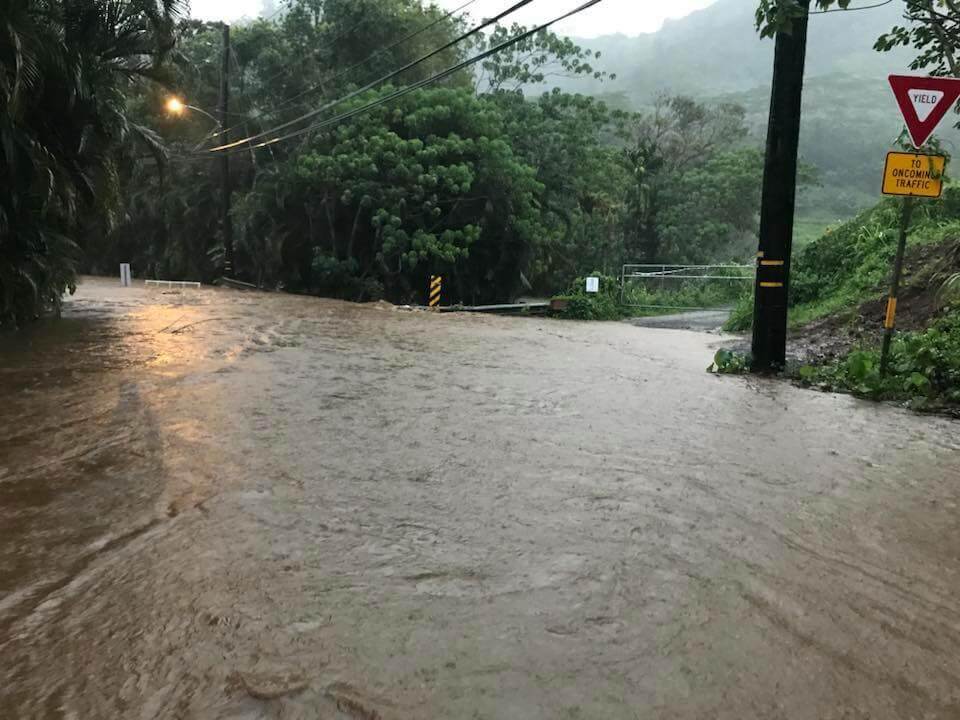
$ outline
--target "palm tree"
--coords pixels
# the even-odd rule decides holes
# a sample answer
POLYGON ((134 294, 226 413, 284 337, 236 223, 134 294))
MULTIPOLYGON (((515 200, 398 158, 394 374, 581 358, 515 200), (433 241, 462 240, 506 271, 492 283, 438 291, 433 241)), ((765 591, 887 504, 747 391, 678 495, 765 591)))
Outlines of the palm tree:
POLYGON ((79 251, 76 239, 83 225, 98 220, 109 226, 118 199, 117 158, 125 144, 138 139, 159 155, 163 148, 156 134, 127 120, 125 95, 133 83, 162 79, 162 61, 173 45, 176 20, 186 4, 180 0, 0 0, 0 259, 0 324, 20 324, 39 315, 44 309, 59 309, 62 294, 74 286, 74 265, 79 251))

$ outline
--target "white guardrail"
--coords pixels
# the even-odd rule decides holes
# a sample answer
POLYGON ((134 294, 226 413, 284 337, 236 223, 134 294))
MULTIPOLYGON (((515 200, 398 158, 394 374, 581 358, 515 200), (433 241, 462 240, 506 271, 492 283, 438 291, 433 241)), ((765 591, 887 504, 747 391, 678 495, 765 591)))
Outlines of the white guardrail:
POLYGON ((144 284, 148 287, 184 288, 199 289, 201 288, 201 283, 197 282, 176 281, 156 280, 151 280, 147 279, 144 284))

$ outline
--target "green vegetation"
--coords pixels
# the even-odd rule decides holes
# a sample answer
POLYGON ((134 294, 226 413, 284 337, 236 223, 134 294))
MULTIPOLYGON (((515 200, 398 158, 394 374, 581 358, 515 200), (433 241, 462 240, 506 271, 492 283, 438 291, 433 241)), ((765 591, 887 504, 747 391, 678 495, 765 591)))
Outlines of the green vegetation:
POLYGON ((899 334, 893 345, 889 373, 884 377, 880 371, 880 354, 876 349, 856 350, 837 362, 820 367, 808 366, 800 369, 797 374, 803 383, 820 387, 827 390, 849 392, 869 399, 907 401, 916 409, 938 409, 948 405, 960 404, 960 312, 952 311, 924 331, 899 334))
MULTIPOLYGON (((11 5, 0 57, 3 94, 0 208, 0 324, 20 324, 57 304, 74 282, 74 269, 111 274, 118 262, 131 262, 138 276, 211 281, 223 274, 226 234, 219 217, 220 166, 212 147, 288 124, 295 136, 253 147, 242 142, 230 153, 236 278, 263 286, 358 300, 424 301, 428 276, 442 273, 449 302, 509 302, 522 293, 553 294, 592 269, 613 277, 624 262, 716 263, 753 256, 762 166, 758 113, 744 106, 767 103, 759 78, 769 76, 769 43, 751 43, 757 20, 765 30, 789 21, 793 2, 764 2, 757 17, 740 2, 726 0, 660 33, 663 48, 715 46, 726 62, 694 69, 681 53, 658 80, 697 95, 741 92, 711 103, 684 94, 658 95, 629 67, 627 93, 616 73, 646 39, 610 41, 610 58, 549 33, 538 33, 466 70, 396 98, 390 95, 523 32, 521 26, 499 27, 417 63, 413 62, 462 33, 469 22, 421 0, 282 0, 283 14, 233 28, 230 129, 219 131, 199 108, 215 111, 219 97, 221 27, 184 18, 177 0, 100 0, 90 3, 31 0, 11 5), (355 93, 383 71, 415 63, 389 85, 355 93), (194 108, 177 117, 163 111, 171 92, 194 108), (301 116, 327 103, 318 126, 308 127, 301 116), (611 102, 567 91, 579 82, 611 102), (326 120, 356 110, 350 119, 326 120)), ((821 138, 806 153, 818 173, 805 172, 807 221, 798 225, 795 323, 852 307, 883 284, 893 244, 888 204, 812 239, 862 198, 857 189, 873 172, 873 156, 835 128, 858 125, 845 115, 878 102, 857 97, 859 83, 846 76, 824 77, 816 44, 811 50, 813 103, 804 126, 821 138)), ((751 302, 733 283, 674 286, 633 284, 624 290, 628 305, 737 306, 730 327, 747 327, 751 302)), ((918 66, 944 70, 952 58, 922 33, 895 30, 878 44, 882 50, 919 45, 918 66)), ((914 243, 948 238, 957 219, 948 199, 919 219, 914 243)), ((864 61, 864 43, 847 42, 840 50, 845 67, 876 70, 879 60, 864 61)), ((616 313, 573 291, 573 313, 606 318, 616 313)), ((856 33, 878 34, 890 24, 886 9, 859 22, 856 33)), ((817 37, 847 37, 853 28, 840 16, 817 37)))
POLYGON ((81 3, 59 0, 4 1, 0 3, 0 235, 0 325, 19 325, 50 309, 58 309, 64 292, 73 288, 75 263, 84 249, 83 231, 110 228, 121 211, 120 167, 136 154, 164 152, 154 132, 131 120, 124 97, 138 82, 162 77, 157 65, 174 44, 173 23, 179 0, 101 0, 81 3))
POLYGON ((741 375, 749 372, 751 365, 751 357, 728 349, 721 349, 716 354, 713 362, 708 369, 709 373, 728 375, 741 375))
MULTIPOLYGON (((960 185, 948 185, 941 200, 917 203, 909 239, 905 276, 901 294, 900 324, 903 330, 895 336, 888 375, 880 376, 881 319, 899 232, 901 200, 888 198, 800 250, 794 259, 790 322, 796 333, 795 345, 803 349, 808 328, 819 334, 815 345, 825 340, 833 347, 845 348, 837 358, 801 367, 793 366, 789 373, 802 384, 876 400, 908 401, 913 408, 935 410, 960 404, 960 309, 950 303, 957 303, 957 269, 960 265, 960 185)), ((752 297, 742 298, 725 329, 733 331, 749 331, 753 309, 752 297)), ((715 362, 714 372, 736 372, 741 359, 725 354, 715 362)))
POLYGON ((580 278, 574 281, 567 294, 561 296, 557 299, 566 303, 566 308, 559 314, 566 319, 593 321, 606 321, 619 320, 629 315, 628 311, 620 304, 620 284, 617 278, 599 274, 593 275, 600 278, 600 287, 598 293, 586 293, 586 277, 580 278))
POLYGON ((738 300, 731 313, 730 317, 725 325, 723 329, 728 332, 747 332, 752 326, 755 298, 754 291, 752 287, 749 292, 743 294, 738 300))
MULTIPOLYGON (((793 261, 790 320, 791 326, 798 328, 825 317, 853 311, 866 302, 877 300, 886 293, 898 239, 901 202, 893 198, 883 200, 877 205, 838 227, 829 229, 817 240, 808 244, 797 252, 793 261)), ((909 267, 906 282, 925 286, 928 282, 940 287, 949 279, 935 263, 944 257, 941 247, 960 236, 960 185, 948 185, 941 200, 920 202, 915 211, 907 246, 918 260, 909 267), (936 248, 925 258, 920 248, 924 247, 936 248)), ((744 298, 735 310, 726 328, 731 331, 747 331, 752 321, 752 299, 744 298)))
MULTIPOLYGON (((797 240, 799 245, 820 236, 824 228, 849 218, 875 203, 884 154, 903 126, 885 78, 891 72, 902 72, 918 56, 917 46, 938 53, 943 44, 935 42, 921 46, 910 39, 888 48, 891 27, 922 27, 904 21, 905 9, 924 21, 932 16, 925 10, 932 0, 900 0, 863 12, 837 12, 811 17, 801 132, 801 160, 817 169, 817 181, 799 190, 797 240), (874 48, 880 36, 888 39, 879 52, 874 48)), ((634 37, 613 36, 581 41, 584 47, 603 53, 603 66, 617 77, 601 84, 589 78, 560 79, 563 90, 593 94, 624 110, 651 109, 663 88, 704 102, 733 103, 746 109, 745 122, 752 142, 759 146, 764 142, 769 111, 773 41, 757 41, 755 12, 759 4, 738 0, 720 0, 684 19, 668 23, 659 33, 634 37), (704 56, 723 61, 703 63, 704 56)), ((787 13, 796 7, 792 0, 773 0, 764 3, 764 10, 787 13)), ((960 141, 960 133, 944 125, 940 136, 951 145, 960 141)), ((948 17, 956 11, 945 11, 934 3, 935 17, 948 17)), ((923 67, 921 74, 938 71, 938 63, 923 67)), ((949 36, 957 32, 948 21, 946 29, 949 36)), ((949 44, 957 47, 955 36, 949 44)))
MULTIPOLYGON (((748 139, 743 110, 733 104, 703 104, 684 97, 663 98, 650 113, 624 113, 590 97, 541 88, 558 75, 607 80, 596 55, 550 33, 541 33, 487 59, 475 74, 468 70, 337 123, 328 124, 281 143, 253 149, 241 145, 231 156, 237 278, 263 286, 361 301, 424 302, 429 275, 445 276, 445 297, 450 303, 480 304, 512 301, 524 292, 550 296, 593 269, 614 276, 624 262, 711 262, 750 255, 755 239, 761 157, 757 144, 748 139)), ((461 32, 461 22, 418 0, 325 0, 289 0, 283 18, 233 28, 238 73, 233 74, 233 112, 248 119, 232 131, 234 141, 345 95, 389 69, 412 61, 461 32), (282 72, 296 64, 297 74, 282 72)), ((127 260, 141 276, 212 281, 222 273, 225 249, 218 213, 219 164, 191 154, 196 146, 212 147, 210 123, 199 112, 171 118, 162 112, 168 90, 154 86, 138 88, 127 97, 131 112, 159 131, 174 157, 167 165, 139 159, 119 167, 120 180, 133 189, 112 232, 96 234, 84 268, 102 273, 127 260)), ((174 87, 191 104, 212 109, 217 103, 220 28, 192 21, 180 25, 174 87)), ((330 114, 355 111, 525 29, 501 27, 472 46, 460 45, 404 73, 395 87, 379 87, 336 105, 330 114)))
MULTIPOLYGON (((637 314, 652 314, 673 313, 692 308, 718 308, 734 306, 741 302, 745 293, 752 291, 751 283, 741 280, 736 281, 720 280, 692 280, 680 282, 662 281, 654 278, 649 280, 628 282, 624 295, 624 304, 629 308, 637 308, 637 314)), ((740 272, 728 271, 726 275, 732 277, 740 277, 740 272)), ((720 274, 725 272, 718 268, 710 271, 720 274)))
MULTIPOLYGON (((702 103, 683 96, 663 97, 644 113, 617 111, 599 100, 550 88, 572 77, 610 83, 598 54, 549 33, 538 33, 468 69, 344 120, 309 129, 299 117, 325 103, 332 105, 319 119, 360 109, 525 31, 519 26, 497 28, 413 65, 392 83, 336 102, 391 69, 410 64, 462 33, 468 23, 421 0, 284 0, 282 15, 232 28, 230 128, 217 128, 209 116, 218 106, 222 27, 183 18, 184 3, 168 0, 100 0, 80 6, 60 0, 32 0, 12 6, 4 62, 3 238, 0 248, 0 324, 17 325, 58 304, 79 270, 111 275, 119 262, 131 262, 137 276, 212 282, 222 275, 227 249, 220 213, 220 165, 210 149, 228 139, 236 141, 287 123, 296 136, 254 148, 242 143, 230 152, 235 278, 262 286, 364 301, 423 302, 430 274, 443 274, 448 301, 473 304, 511 301, 523 292, 551 295, 594 268, 614 276, 624 262, 714 262, 750 256, 755 240, 761 158, 758 141, 750 138, 743 108, 733 103, 702 103), (189 107, 179 116, 164 111, 172 93, 189 107)), ((681 305, 729 303, 712 289, 680 288, 658 301, 681 305)))
MULTIPOLYGON (((948 306, 955 298, 952 278, 960 260, 960 187, 948 186, 942 200, 919 204, 909 242, 905 282, 901 294, 901 325, 907 327, 895 337, 888 375, 880 375, 879 328, 864 328, 862 343, 837 361, 801 368, 798 377, 806 384, 880 400, 909 401, 917 409, 935 409, 960 402, 960 314, 948 306)), ((881 308, 898 234, 900 202, 887 199, 877 207, 811 245, 800 254, 791 323, 798 327, 827 316, 835 320, 845 318, 848 325, 860 323, 863 312, 859 309, 872 303, 881 308)))
MULTIPOLYGON (((658 279, 642 280, 628 280, 626 288, 622 288, 620 279, 594 273, 600 280, 600 293, 586 293, 586 277, 578 278, 565 294, 555 298, 566 303, 566 309, 558 314, 570 319, 589 320, 614 320, 630 317, 652 316, 677 313, 690 308, 713 308, 729 306, 742 301, 745 292, 751 292, 746 283, 721 280, 707 280, 685 281, 681 283, 658 279)), ((727 276, 738 277, 739 271, 728 271, 727 276)), ((724 273, 718 269, 711 272, 724 273)))

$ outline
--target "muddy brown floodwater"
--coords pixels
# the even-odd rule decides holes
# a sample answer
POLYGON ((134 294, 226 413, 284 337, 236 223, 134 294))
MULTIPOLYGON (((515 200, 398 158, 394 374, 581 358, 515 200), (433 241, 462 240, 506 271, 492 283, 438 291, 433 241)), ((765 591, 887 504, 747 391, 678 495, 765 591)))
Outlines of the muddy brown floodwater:
POLYGON ((87 279, 61 320, 0 342, 0 719, 297 718, 355 720, 505 719, 954 720, 960 717, 960 425, 775 383, 705 374, 716 336, 629 326, 420 313, 305 298, 204 289, 170 293, 87 279))

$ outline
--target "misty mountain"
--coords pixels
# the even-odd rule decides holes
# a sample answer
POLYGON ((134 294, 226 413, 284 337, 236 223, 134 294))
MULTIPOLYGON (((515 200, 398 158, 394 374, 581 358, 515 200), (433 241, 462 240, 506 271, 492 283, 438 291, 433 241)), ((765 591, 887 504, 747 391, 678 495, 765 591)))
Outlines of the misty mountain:
MULTIPOLYGON (((617 74, 617 80, 602 83, 571 83, 568 88, 591 92, 622 93, 636 106, 643 106, 658 92, 684 93, 706 96, 745 91, 770 84, 774 44, 771 39, 761 40, 755 27, 756 0, 719 0, 713 5, 679 20, 668 21, 659 32, 634 37, 612 36, 576 42, 602 54, 601 69, 617 74)), ((902 49, 892 53, 877 53, 872 48, 876 39, 900 20, 902 10, 899 2, 871 10, 822 14, 811 17, 807 73, 809 78, 842 73, 882 79, 891 72, 905 70, 911 58, 910 51, 902 49)))
MULTIPOLYGON (((877 201, 884 156, 903 125, 886 78, 891 73, 907 73, 913 54, 908 48, 880 54, 872 49, 877 38, 902 20, 901 2, 873 9, 822 14, 811 17, 801 150, 804 161, 818 168, 822 187, 803 190, 800 201, 802 215, 829 220, 846 216, 877 201)), ((649 107, 658 94, 686 94, 705 101, 734 101, 746 107, 755 142, 764 142, 769 103, 774 44, 772 39, 761 40, 755 27, 756 0, 719 0, 713 5, 679 20, 669 22, 658 32, 630 38, 622 35, 576 41, 584 47, 603 53, 597 67, 618 76, 606 81, 563 81, 563 89, 602 97, 614 106, 638 110, 649 107)), ((951 129, 941 135, 948 148, 956 145, 960 135, 951 129)))

